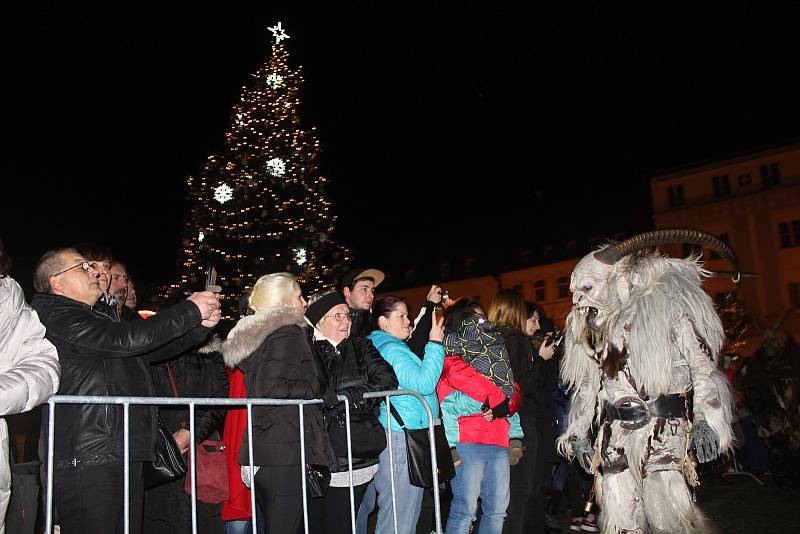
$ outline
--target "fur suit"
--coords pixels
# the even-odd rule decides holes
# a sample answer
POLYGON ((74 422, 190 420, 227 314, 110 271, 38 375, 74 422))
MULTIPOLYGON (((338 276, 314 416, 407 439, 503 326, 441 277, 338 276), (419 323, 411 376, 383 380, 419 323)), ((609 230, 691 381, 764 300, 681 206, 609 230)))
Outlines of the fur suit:
POLYGON ((567 458, 576 455, 583 466, 595 475, 595 495, 601 507, 600 524, 602 533, 691 533, 708 531, 702 514, 693 502, 691 488, 698 484, 691 447, 697 448, 697 460, 708 461, 727 451, 732 443, 730 392, 723 375, 717 370, 718 356, 724 340, 724 330, 709 296, 700 288, 703 277, 708 275, 696 258, 672 259, 655 253, 629 254, 610 263, 599 261, 594 252, 581 260, 572 273, 573 308, 567 319, 562 379, 572 390, 573 399, 565 432, 558 440, 559 449, 567 458), (595 428, 598 432, 593 444, 589 444, 595 428), (660 401, 671 401, 666 411, 660 401))

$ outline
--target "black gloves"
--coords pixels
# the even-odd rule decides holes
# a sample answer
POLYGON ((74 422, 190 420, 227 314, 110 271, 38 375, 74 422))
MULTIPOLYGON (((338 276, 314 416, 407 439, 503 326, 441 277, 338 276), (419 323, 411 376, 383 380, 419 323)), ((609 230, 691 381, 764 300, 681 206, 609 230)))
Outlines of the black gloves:
POLYGON ((699 463, 704 463, 709 462, 717 458, 720 452, 720 447, 719 438, 717 434, 708 424, 705 420, 699 420, 692 426, 691 433, 691 442, 694 447, 696 457, 699 463))
POLYGON ((592 469, 592 465, 594 454, 594 450, 588 438, 579 438, 575 436, 571 436, 568 440, 571 446, 572 453, 577 459, 579 464, 587 474, 593 474, 592 469))
POLYGON ((331 408, 339 402, 335 393, 332 388, 327 388, 322 398, 324 402, 324 408, 331 408))
POLYGON ((357 403, 363 399, 363 393, 360 388, 351 386, 352 387, 346 387, 339 391, 338 394, 347 397, 348 401, 351 405, 357 403))
POLYGON ((510 399, 507 397, 506 399, 496 406, 492 408, 492 413, 495 418, 504 418, 508 417, 509 413, 509 405, 510 399))

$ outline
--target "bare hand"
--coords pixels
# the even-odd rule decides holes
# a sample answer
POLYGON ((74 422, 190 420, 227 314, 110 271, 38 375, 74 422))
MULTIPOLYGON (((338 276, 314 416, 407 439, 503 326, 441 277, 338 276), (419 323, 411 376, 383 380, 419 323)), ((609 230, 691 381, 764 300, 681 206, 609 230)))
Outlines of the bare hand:
POLYGON ((208 319, 202 321, 201 323, 203 327, 211 328, 217 325, 221 318, 221 312, 218 307, 211 315, 208 319))
POLYGON ((494 418, 493 409, 489 408, 482 413, 482 417, 488 422, 491 422, 494 418))
MULTIPOLYGON (((198 308, 201 314, 203 321, 211 320, 212 313, 219 310, 220 305, 215 294, 209 291, 205 291, 201 292, 196 292, 189 296, 187 300, 193 302, 198 308)), ((212 323, 215 324, 219 321, 219 317, 212 323)))
POLYGON ((553 357, 555 350, 555 344, 551 342, 551 338, 547 335, 539 348, 538 354, 542 359, 547 360, 551 359, 553 357))
POLYGON ((429 335, 429 340, 432 341, 442 342, 444 337, 444 325, 443 327, 444 319, 442 316, 437 318, 434 314, 434 321, 433 321, 429 335))
POLYGON ((426 300, 437 304, 441 303, 443 296, 443 292, 442 288, 436 285, 432 285, 432 286, 427 295, 426 300))
POLYGON ((180 429, 173 434, 173 438, 174 438, 180 450, 181 454, 185 454, 188 452, 190 444, 190 432, 185 429, 180 429))

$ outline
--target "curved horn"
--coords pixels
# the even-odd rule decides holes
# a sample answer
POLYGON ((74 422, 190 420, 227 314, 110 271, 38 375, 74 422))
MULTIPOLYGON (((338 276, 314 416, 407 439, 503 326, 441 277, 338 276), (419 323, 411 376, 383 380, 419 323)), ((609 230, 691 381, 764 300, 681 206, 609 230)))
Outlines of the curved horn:
POLYGON ((637 235, 603 249, 595 253, 595 258, 599 261, 609 265, 614 263, 623 257, 643 249, 669 243, 686 243, 703 245, 731 263, 735 273, 734 282, 738 283, 740 276, 740 271, 737 259, 729 247, 714 236, 697 230, 687 229, 663 229, 637 235))

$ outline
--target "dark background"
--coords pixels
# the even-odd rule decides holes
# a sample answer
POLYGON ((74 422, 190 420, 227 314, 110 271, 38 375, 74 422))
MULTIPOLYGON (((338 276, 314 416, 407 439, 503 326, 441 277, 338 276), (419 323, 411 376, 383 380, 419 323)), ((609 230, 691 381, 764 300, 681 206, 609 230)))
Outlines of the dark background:
POLYGON ((322 145, 324 173, 332 180, 328 192, 340 221, 333 237, 349 245, 362 263, 388 269, 470 249, 501 257, 504 249, 566 240, 592 232, 639 231, 652 225, 648 179, 656 172, 800 138, 800 54, 799 9, 754 2, 728 2, 711 8, 669 3, 646 9, 606 2, 546 6, 531 2, 458 3, 336 2, 255 8, 243 3, 223 8, 190 3, 108 2, 64 8, 36 2, 26 7, 4 8, 2 38, 4 131, 0 234, 16 264, 11 273, 29 290, 33 263, 48 248, 84 241, 104 242, 129 263, 138 280, 173 281, 182 218, 187 207, 183 184, 211 152, 222 148, 230 110, 247 78, 268 58, 271 35, 267 28, 282 20, 293 65, 303 65, 302 109, 305 127, 317 126, 322 145))

